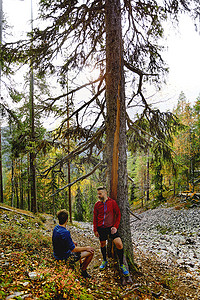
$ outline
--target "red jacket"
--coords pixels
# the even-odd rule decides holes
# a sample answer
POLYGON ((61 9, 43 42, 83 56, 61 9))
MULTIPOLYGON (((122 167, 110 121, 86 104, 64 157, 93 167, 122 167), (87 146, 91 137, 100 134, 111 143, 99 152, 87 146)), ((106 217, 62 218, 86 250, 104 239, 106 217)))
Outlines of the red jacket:
POLYGON ((116 201, 108 197, 108 198, 105 202, 97 201, 94 207, 93 227, 94 232, 98 231, 97 230, 97 227, 104 227, 102 228, 110 227, 114 227, 118 228, 120 223, 121 215, 120 210, 118 206, 116 201))

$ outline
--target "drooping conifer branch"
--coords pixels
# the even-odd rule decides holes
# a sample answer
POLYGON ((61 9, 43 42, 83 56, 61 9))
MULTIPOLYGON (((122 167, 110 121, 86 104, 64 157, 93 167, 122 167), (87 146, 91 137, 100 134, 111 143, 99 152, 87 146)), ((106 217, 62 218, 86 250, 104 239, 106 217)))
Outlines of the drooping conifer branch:
POLYGON ((68 117, 63 120, 59 128, 55 139, 59 137, 61 133, 63 127, 65 123, 69 120, 74 116, 78 116, 78 113, 82 110, 87 106, 89 106, 92 102, 96 100, 96 99, 105 89, 105 87, 104 87, 96 93, 90 100, 85 103, 79 108, 76 110, 68 117))
POLYGON ((72 159, 81 153, 85 151, 89 148, 95 144, 95 143, 100 137, 104 132, 105 130, 105 126, 97 130, 91 138, 86 141, 82 143, 67 155, 63 157, 63 158, 59 160, 47 169, 42 172, 41 175, 45 177, 47 176, 52 169, 59 165, 61 165, 72 159))
MULTIPOLYGON (((66 97, 74 94, 82 89, 86 88, 87 86, 91 86, 91 85, 96 83, 98 82, 102 83, 102 82, 105 77, 106 76, 102 76, 102 77, 90 82, 88 82, 80 86, 77 86, 79 87, 73 89, 66 93, 63 93, 63 94, 56 97, 50 97, 44 100, 43 103, 45 104, 49 101, 51 101, 52 102, 46 105, 47 108, 51 108, 55 103, 56 102, 60 100, 61 99, 66 98, 66 97)), ((46 108, 42 109, 45 110, 45 109, 46 108)))
POLYGON ((50 195, 50 197, 53 197, 54 196, 63 190, 70 187, 78 182, 82 181, 94 173, 103 163, 103 161, 100 162, 88 173, 78 178, 74 181, 66 185, 61 188, 57 189, 55 193, 50 195))
MULTIPOLYGON (((127 123, 129 128, 134 130, 135 131, 140 131, 149 137, 164 145, 168 148, 175 154, 176 154, 174 150, 162 139, 157 138, 156 136, 148 132, 142 128, 137 125, 137 124, 132 121, 128 115, 127 113, 127 123)), ((149 142, 149 141, 145 139, 145 137, 142 138, 146 141, 147 145, 149 142)))

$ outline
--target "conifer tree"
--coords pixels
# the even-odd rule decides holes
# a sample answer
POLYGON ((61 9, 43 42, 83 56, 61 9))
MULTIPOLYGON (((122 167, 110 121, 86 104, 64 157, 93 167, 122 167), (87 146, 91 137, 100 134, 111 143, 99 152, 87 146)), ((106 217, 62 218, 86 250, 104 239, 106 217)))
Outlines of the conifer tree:
MULTIPOLYGON (((90 108, 96 101, 97 115, 87 132, 87 148, 80 143, 78 152, 87 150, 91 154, 93 146, 99 141, 103 133, 106 132, 106 143, 107 183, 110 196, 117 200, 122 214, 122 220, 120 226, 120 230, 124 245, 126 257, 131 261, 133 260, 129 213, 126 160, 126 136, 127 106, 133 105, 135 100, 140 104, 143 110, 141 119, 146 118, 149 129, 149 133, 159 140, 164 139, 168 129, 169 121, 172 117, 170 113, 164 114, 150 108, 143 94, 143 79, 159 82, 166 69, 161 54, 161 48, 158 41, 163 35, 162 21, 172 16, 176 17, 180 11, 190 11, 190 4, 194 4, 192 11, 198 15, 198 4, 195 0, 190 2, 183 0, 179 1, 173 0, 158 1, 154 0, 147 1, 115 0, 85 0, 81 1, 75 0, 40 0, 41 17, 47 24, 46 28, 37 28, 33 30, 31 43, 20 42, 12 49, 6 46, 2 48, 1 58, 6 66, 6 61, 12 56, 12 60, 28 60, 30 57, 33 68, 38 68, 41 74, 57 72, 61 77, 69 71, 73 70, 73 77, 79 80, 78 73, 90 64, 100 69, 100 76, 92 82, 85 83, 80 87, 76 86, 68 93, 72 94, 85 88, 92 84, 95 89, 95 94, 90 100, 86 101, 73 112, 70 117, 76 116, 76 130, 80 131, 80 113, 86 108, 90 108), (125 93, 126 81, 127 77, 134 82, 136 89, 131 89, 130 96, 130 102, 126 101, 125 93), (62 64, 55 66, 55 56, 65 53, 62 64), (103 114, 103 121, 98 130, 93 130, 99 119, 103 114), (10 56, 6 57, 8 48, 10 56)), ((137 137, 140 132, 140 123, 133 125, 129 119, 128 123, 137 137)), ((56 101, 67 94, 46 100, 47 107, 54 105, 56 101)), ((60 162, 62 164, 72 157, 70 155, 63 158, 60 162)), ((67 118, 62 122, 67 122, 67 118)))

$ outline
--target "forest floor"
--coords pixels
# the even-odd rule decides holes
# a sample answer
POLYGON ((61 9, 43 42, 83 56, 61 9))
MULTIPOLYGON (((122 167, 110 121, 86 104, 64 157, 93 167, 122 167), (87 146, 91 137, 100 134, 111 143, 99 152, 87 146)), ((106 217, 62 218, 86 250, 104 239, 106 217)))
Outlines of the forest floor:
POLYGON ((0 292, 0 299, 25 299, 29 300, 34 299, 136 299, 167 299, 183 300, 192 299, 199 300, 200 298, 197 291, 199 282, 191 278, 186 278, 183 273, 180 277, 180 269, 171 268, 157 261, 153 255, 148 257, 141 252, 135 251, 135 262, 140 261, 138 271, 131 272, 133 283, 126 286, 122 286, 117 265, 114 260, 110 259, 108 268, 100 273, 99 266, 101 262, 101 256, 98 239, 91 234, 88 234, 77 222, 69 226, 73 240, 80 245, 92 245, 95 249, 95 256, 89 267, 88 273, 92 275, 92 279, 87 280, 80 277, 78 263, 75 270, 62 263, 56 263, 52 255, 51 237, 54 224, 53 217, 49 215, 41 215, 35 218, 23 215, 13 212, 7 211, 0 209, 0 283, 1 287, 0 292))

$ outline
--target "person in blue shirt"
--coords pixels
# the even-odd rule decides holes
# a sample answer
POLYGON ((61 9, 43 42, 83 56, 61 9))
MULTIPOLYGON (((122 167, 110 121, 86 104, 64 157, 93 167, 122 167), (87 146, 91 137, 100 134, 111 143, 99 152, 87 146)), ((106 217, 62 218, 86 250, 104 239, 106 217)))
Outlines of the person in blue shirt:
POLYGON ((68 220, 68 214, 67 210, 63 209, 59 211, 58 210, 57 216, 59 221, 59 225, 56 225, 53 231, 52 239, 53 247, 53 254, 56 260, 62 260, 69 261, 70 264, 73 264, 79 260, 81 260, 82 261, 81 266, 81 275, 85 278, 91 278, 91 277, 87 272, 87 268, 93 257, 94 253, 94 248, 90 247, 91 246, 81 247, 77 246, 77 244, 73 242, 70 232, 66 228, 66 227, 68 220))

